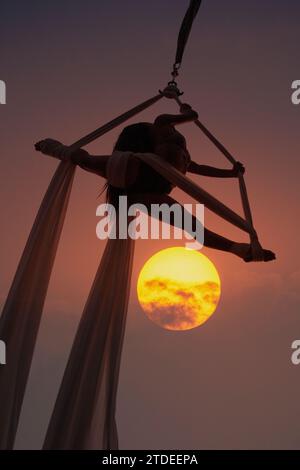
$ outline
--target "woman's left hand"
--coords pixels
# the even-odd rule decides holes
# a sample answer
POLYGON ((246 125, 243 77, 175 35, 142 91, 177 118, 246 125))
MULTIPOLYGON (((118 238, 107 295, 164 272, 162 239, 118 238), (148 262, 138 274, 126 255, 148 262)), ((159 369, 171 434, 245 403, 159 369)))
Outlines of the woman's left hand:
POLYGON ((234 177, 238 177, 240 173, 241 174, 243 175, 245 173, 245 169, 244 165, 240 162, 237 161, 233 166, 232 172, 234 177))
POLYGON ((35 144, 35 149, 38 151, 42 152, 44 154, 57 158, 60 160, 67 160, 69 157, 69 148, 58 141, 50 138, 45 139, 35 144))

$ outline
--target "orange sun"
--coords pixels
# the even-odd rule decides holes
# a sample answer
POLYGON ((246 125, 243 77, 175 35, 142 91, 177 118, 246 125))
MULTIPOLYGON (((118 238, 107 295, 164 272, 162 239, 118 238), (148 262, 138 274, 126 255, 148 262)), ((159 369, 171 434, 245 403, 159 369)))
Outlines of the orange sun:
POLYGON ((215 312, 220 296, 220 278, 214 265, 207 257, 197 251, 181 247, 175 247, 162 250, 150 258, 143 267, 138 278, 137 291, 139 302, 149 319, 163 328, 180 331, 192 329, 201 325, 215 312))

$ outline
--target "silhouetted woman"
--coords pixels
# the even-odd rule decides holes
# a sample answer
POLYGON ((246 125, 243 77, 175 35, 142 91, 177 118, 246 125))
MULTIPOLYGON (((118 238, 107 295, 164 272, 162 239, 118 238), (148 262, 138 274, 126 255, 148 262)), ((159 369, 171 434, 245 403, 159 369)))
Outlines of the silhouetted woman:
MULTIPOLYGON (((122 175, 117 169, 114 173, 113 160, 109 161, 110 155, 92 156, 83 149, 71 152, 68 147, 53 139, 47 139, 36 143, 36 149, 45 154, 53 156, 61 160, 71 158, 72 162, 84 169, 105 178, 109 175, 110 184, 107 184, 107 201, 116 206, 120 195, 127 195, 129 204, 144 204, 150 213, 151 204, 167 204, 171 206, 178 202, 168 195, 174 189, 170 182, 145 163, 134 157, 134 153, 150 153, 158 155, 184 174, 188 172, 199 175, 222 178, 237 177, 240 172, 244 172, 244 168, 241 163, 237 162, 231 170, 214 168, 210 166, 200 165, 192 161, 186 146, 185 137, 175 129, 176 125, 196 120, 199 115, 187 104, 183 104, 180 109, 181 115, 172 115, 166 114, 158 116, 153 123, 139 123, 125 127, 118 138, 113 151, 130 154, 127 171, 122 175)), ((204 233, 204 246, 234 254, 247 262, 252 261, 251 245, 245 243, 238 243, 221 236, 205 228, 204 233)), ((268 250, 264 250, 264 261, 270 261, 276 258, 274 253, 268 250)), ((171 211, 171 224, 176 225, 176 219, 171 211)), ((182 218, 185 210, 182 206, 182 218)))

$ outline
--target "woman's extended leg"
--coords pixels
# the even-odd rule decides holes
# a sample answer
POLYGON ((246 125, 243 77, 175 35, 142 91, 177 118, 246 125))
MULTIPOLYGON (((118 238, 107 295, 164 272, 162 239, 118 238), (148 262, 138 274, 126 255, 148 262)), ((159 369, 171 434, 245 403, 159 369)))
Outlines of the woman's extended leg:
MULTIPOLYGON (((128 205, 137 204, 142 204, 147 207, 147 212, 151 214, 151 204, 166 204, 170 206, 177 204, 181 207, 181 213, 182 219, 178 220, 173 211, 170 211, 170 224, 175 227, 181 228, 184 227, 184 216, 188 211, 173 198, 166 194, 144 193, 139 194, 128 194, 128 205)), ((251 246, 246 243, 239 243, 219 235, 205 228, 204 229, 204 246, 234 254, 246 261, 252 261, 251 256, 251 246)), ((270 261, 275 259, 275 254, 268 250, 264 250, 264 261, 270 261)), ((197 220, 195 216, 189 213, 188 213, 192 218, 192 229, 189 235, 195 236, 195 232, 197 225, 197 220)), ((162 221, 162 213, 161 210, 158 214, 158 218, 162 221)))

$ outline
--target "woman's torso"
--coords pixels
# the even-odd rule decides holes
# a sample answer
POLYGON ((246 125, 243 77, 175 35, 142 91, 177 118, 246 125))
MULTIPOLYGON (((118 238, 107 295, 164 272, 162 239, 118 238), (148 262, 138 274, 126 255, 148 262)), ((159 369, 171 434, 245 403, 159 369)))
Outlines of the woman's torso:
MULTIPOLYGON (((184 174, 186 173, 191 160, 189 153, 186 146, 186 141, 183 135, 178 132, 173 126, 166 126, 159 129, 159 133, 154 131, 154 153, 176 168, 179 171, 184 174)), ((148 192, 156 192, 169 193, 173 188, 172 184, 147 165, 143 163, 141 165, 139 178, 130 190, 145 190, 148 192)))
MULTIPOLYGON (((157 155, 172 165, 179 171, 184 174, 186 173, 191 160, 188 150, 187 150, 185 138, 172 126, 168 126, 168 128, 162 129, 160 130, 159 135, 155 135, 154 140, 155 144, 153 153, 157 155)), ((174 186, 167 180, 154 170, 143 162, 140 162, 139 167, 138 176, 135 182, 131 184, 128 188, 124 189, 111 188, 111 191, 115 193, 115 195, 138 193, 154 193, 167 194, 171 192, 174 186)))

